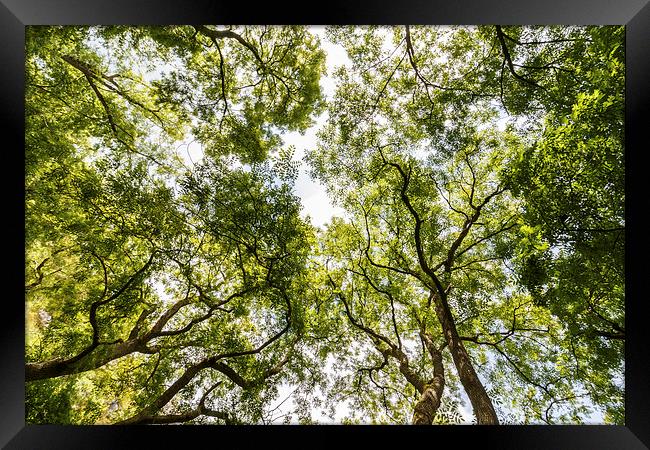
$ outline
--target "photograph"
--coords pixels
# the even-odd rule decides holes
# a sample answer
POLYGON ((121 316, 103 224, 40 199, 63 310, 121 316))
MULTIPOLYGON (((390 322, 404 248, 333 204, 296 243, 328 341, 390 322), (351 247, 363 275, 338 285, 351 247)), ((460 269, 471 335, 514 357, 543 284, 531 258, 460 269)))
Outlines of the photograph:
POLYGON ((351 425, 627 425, 626 394, 626 67, 626 25, 497 25, 469 25, 62 25, 29 24, 24 27, 24 421, 29 425, 351 425))

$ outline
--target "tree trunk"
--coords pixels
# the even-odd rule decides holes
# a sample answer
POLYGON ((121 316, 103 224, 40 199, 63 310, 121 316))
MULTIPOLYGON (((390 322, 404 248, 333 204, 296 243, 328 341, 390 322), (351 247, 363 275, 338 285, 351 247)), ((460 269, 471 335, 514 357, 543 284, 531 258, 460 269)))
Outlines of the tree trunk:
POLYGON ((440 405, 442 393, 444 388, 444 378, 439 378, 437 377, 433 379, 431 384, 426 384, 424 390, 418 402, 415 407, 413 416, 412 423, 418 425, 431 425, 440 405))
POLYGON ((470 400, 478 424, 499 424, 498 419, 492 403, 472 364, 469 356, 458 334, 453 317, 445 300, 432 293, 434 299, 435 309, 438 318, 442 327, 444 335, 462 384, 470 400))
POLYGON ((442 354, 434 348, 429 340, 427 347, 433 359, 434 371, 433 379, 423 386, 420 399, 414 409, 414 413, 412 423, 419 425, 431 425, 438 409, 440 405, 445 383, 444 372, 444 367, 442 361, 442 354))

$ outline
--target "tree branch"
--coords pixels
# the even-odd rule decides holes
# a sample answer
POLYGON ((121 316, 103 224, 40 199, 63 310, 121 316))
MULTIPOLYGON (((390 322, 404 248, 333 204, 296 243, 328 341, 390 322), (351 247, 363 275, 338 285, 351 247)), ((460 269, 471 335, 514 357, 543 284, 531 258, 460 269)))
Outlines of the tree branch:
POLYGON ((238 41, 242 45, 248 49, 254 56, 257 61, 264 67, 265 64, 257 50, 254 46, 247 41, 240 35, 230 30, 215 30, 203 25, 194 26, 194 28, 202 34, 210 38, 214 41, 225 38, 234 39, 238 41))
POLYGON ((508 66, 509 70, 513 75, 517 79, 537 88, 544 89, 544 88, 535 82, 517 73, 514 67, 512 59, 504 38, 504 34, 500 25, 495 26, 498 40, 499 40, 503 54, 508 66))

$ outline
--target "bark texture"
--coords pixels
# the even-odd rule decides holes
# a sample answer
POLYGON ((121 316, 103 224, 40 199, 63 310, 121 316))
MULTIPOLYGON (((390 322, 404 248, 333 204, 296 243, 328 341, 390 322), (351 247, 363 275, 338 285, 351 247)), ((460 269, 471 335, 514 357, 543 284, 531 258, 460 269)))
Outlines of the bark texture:
POLYGON ((450 311, 445 301, 438 296, 434 296, 435 311, 442 327, 443 333, 456 367, 462 384, 469 398, 473 408, 474 413, 477 419, 477 424, 498 424, 499 422, 492 403, 472 364, 469 356, 460 338, 450 311))
POLYGON ((431 425, 440 405, 445 384, 444 369, 441 352, 435 348, 431 339, 427 336, 423 336, 424 341, 433 361, 434 375, 432 379, 423 386, 420 399, 414 409, 414 413, 412 423, 419 425, 431 425))
POLYGON ((113 360, 117 359, 134 352, 140 351, 144 353, 148 353, 145 346, 138 340, 129 340, 124 342, 119 342, 107 345, 101 345, 95 348, 89 353, 80 358, 76 357, 68 359, 54 359, 43 362, 27 363, 25 366, 25 377, 26 381, 32 381, 51 378, 94 370, 104 365, 113 360))

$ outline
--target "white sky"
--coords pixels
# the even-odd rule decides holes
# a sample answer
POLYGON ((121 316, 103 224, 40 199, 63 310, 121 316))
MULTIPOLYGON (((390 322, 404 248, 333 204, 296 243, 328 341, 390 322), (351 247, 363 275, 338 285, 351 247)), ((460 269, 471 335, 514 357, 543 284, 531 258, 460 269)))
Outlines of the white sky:
MULTIPOLYGON (((303 208, 302 213, 303 217, 309 216, 313 225, 321 227, 335 215, 342 216, 343 212, 342 208, 334 206, 328 197, 324 186, 308 176, 306 164, 301 161, 307 151, 316 147, 316 132, 324 123, 326 119, 326 113, 322 113, 316 120, 316 124, 302 135, 297 132, 286 133, 282 136, 286 146, 291 145, 295 146, 294 160, 302 162, 295 187, 296 193, 300 198, 303 208)), ((342 46, 332 43, 325 37, 325 26, 315 26, 309 30, 321 38, 321 46, 327 54, 326 65, 328 74, 321 78, 321 85, 327 100, 331 100, 335 91, 334 81, 331 77, 336 67, 343 65, 351 66, 351 62, 342 46)))

